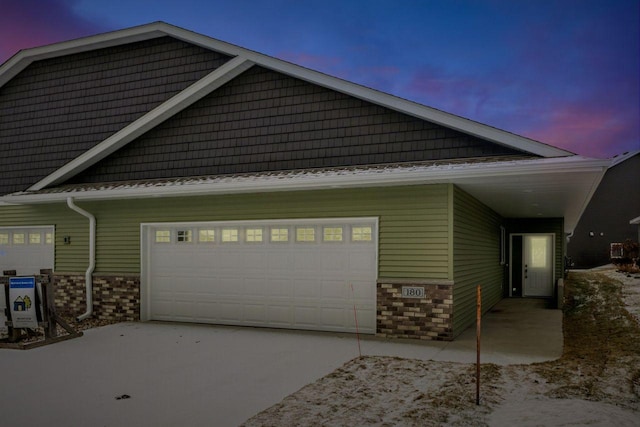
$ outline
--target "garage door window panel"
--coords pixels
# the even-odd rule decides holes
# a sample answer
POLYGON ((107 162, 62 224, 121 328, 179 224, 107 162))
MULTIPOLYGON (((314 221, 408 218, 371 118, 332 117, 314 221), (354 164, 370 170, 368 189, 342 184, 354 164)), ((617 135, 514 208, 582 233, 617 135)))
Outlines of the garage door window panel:
POLYGON ((305 243, 311 243, 315 242, 315 227, 296 227, 296 242, 305 243))
POLYGON ((13 236, 13 244, 18 245, 26 244, 25 243, 25 233, 19 232, 21 233, 14 233, 13 236))
POLYGON ((190 230, 178 230, 176 235, 178 244, 179 243, 191 243, 192 241, 192 231, 190 230))
POLYGON ((170 243, 171 241, 171 234, 170 230, 156 230, 155 233, 155 243, 161 243, 159 244, 166 243, 170 243))
POLYGON ((261 228, 249 228, 245 229, 245 241, 248 243, 259 243, 263 242, 263 229, 261 228))
POLYGON ((271 242, 276 243, 287 243, 289 240, 289 229, 287 228, 278 228, 272 227, 271 229, 270 238, 271 242))
POLYGON ((198 241, 201 243, 214 243, 215 241, 215 229, 200 229, 198 235, 198 241))
POLYGON ((323 227, 323 242, 343 242, 343 227, 329 226, 331 227, 323 227))
POLYGON ((372 242, 372 227, 368 226, 356 226, 352 228, 352 242, 372 242))
POLYGON ((0 245, 8 245, 9 243, 9 233, 0 233, 0 245))
POLYGON ((236 228, 224 228, 226 229, 222 229, 222 242, 225 243, 235 243, 239 242, 239 230, 236 228))

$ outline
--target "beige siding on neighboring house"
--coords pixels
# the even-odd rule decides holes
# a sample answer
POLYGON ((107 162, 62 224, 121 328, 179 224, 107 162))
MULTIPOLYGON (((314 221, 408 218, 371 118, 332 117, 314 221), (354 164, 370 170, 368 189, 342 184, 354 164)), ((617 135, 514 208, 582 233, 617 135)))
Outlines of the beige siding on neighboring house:
MULTIPOLYGON (((348 217, 379 217, 379 278, 448 279, 449 265, 448 211, 447 207, 448 187, 443 185, 415 186, 328 190, 192 197, 154 198, 134 200, 91 202, 76 201, 77 205, 95 215, 97 222, 97 263, 96 274, 123 273, 140 273, 140 223, 313 218, 348 217)), ((88 221, 61 203, 54 205, 38 205, 10 208, 16 212, 31 212, 30 216, 20 219, 25 224, 51 223, 54 219, 59 226, 56 239, 60 253, 56 255, 56 271, 84 271, 87 265, 88 239, 88 221), (71 245, 63 245, 61 238, 65 235, 71 236, 71 245)), ((7 216, 8 208, 0 208, 0 217, 4 226, 17 222, 7 216)))
POLYGON ((459 188, 452 186, 454 211, 453 229, 454 303, 453 322, 454 336, 458 335, 475 321, 476 285, 482 285, 482 291, 483 313, 499 301, 502 297, 503 275, 504 269, 500 262, 500 228, 503 219, 495 212, 459 188))

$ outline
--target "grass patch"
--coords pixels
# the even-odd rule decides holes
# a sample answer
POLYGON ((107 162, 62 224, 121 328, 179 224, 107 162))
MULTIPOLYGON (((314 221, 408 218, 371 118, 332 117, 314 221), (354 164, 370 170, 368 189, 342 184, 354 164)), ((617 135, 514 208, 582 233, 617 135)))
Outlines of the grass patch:
POLYGON ((624 406, 637 406, 638 388, 635 383, 640 375, 640 327, 625 308, 621 297, 622 283, 600 273, 586 273, 571 272, 566 282, 563 324, 564 332, 564 349, 562 357, 556 361, 534 365, 536 371, 555 387, 548 394, 555 397, 574 397, 608 402, 624 406), (620 401, 620 395, 625 396, 626 400, 620 401))

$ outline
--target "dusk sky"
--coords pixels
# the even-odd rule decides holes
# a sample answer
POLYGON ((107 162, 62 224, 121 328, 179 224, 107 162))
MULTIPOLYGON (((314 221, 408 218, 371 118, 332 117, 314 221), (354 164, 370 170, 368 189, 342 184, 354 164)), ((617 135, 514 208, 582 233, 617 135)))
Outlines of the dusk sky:
POLYGON ((156 21, 162 21, 323 72, 590 157, 609 157, 640 148, 640 0, 324 0, 320 1, 286 0, 251 1, 247 0, 0 0, 0 64, 23 49, 156 21))

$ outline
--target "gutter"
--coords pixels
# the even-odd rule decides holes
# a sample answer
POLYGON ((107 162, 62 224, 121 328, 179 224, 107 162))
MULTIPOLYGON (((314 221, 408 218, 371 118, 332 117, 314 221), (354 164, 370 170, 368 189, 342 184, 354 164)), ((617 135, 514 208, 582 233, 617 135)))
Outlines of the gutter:
POLYGON ((75 205, 74 201, 72 197, 67 197, 67 204, 69 208, 89 219, 89 229, 90 233, 89 240, 89 265, 85 273, 86 299, 86 309, 85 313, 77 317, 78 322, 84 320, 93 314, 93 302, 92 293, 93 287, 92 276, 95 269, 95 258, 96 236, 96 221, 95 216, 75 205))
POLYGON ((159 185, 122 185, 117 188, 76 191, 72 190, 52 193, 25 192, 12 194, 0 197, 0 202, 24 204, 57 202, 72 196, 77 199, 96 201, 161 197, 197 196, 227 194, 343 188, 356 188, 366 186, 384 186, 441 183, 450 183, 457 184, 462 180, 502 177, 508 179, 514 176, 532 176, 538 174, 583 172, 594 172, 603 174, 609 164, 609 160, 578 158, 554 158, 530 161, 514 161, 491 164, 484 163, 456 165, 446 165, 361 171, 317 171, 294 174, 290 177, 277 175, 230 177, 221 177, 211 180, 195 180, 190 182, 159 185))

